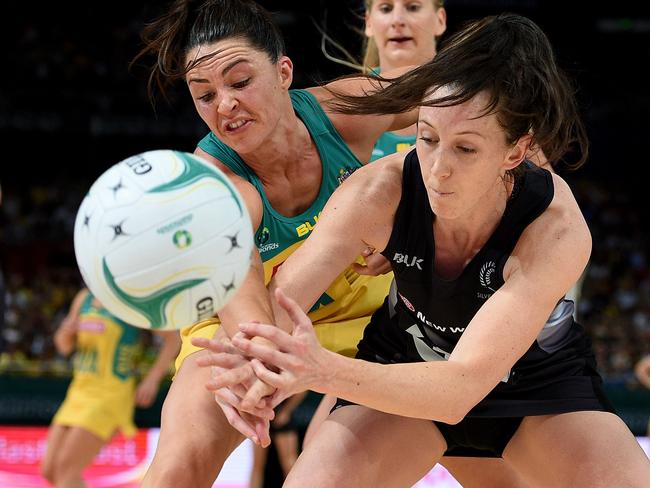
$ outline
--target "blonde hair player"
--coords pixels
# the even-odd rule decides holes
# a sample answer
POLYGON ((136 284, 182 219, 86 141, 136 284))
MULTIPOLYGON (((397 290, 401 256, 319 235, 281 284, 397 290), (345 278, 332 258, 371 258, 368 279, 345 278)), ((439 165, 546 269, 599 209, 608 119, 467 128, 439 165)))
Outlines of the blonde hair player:
MULTIPOLYGON (((438 38, 446 31, 447 13, 441 0, 365 0, 365 35, 363 65, 363 71, 379 74, 393 71, 397 68, 403 68, 420 65, 432 59, 436 55, 438 38)), ((387 155, 410 148, 415 143, 416 125, 403 129, 384 133, 377 141, 373 149, 371 160, 375 160, 387 155)))

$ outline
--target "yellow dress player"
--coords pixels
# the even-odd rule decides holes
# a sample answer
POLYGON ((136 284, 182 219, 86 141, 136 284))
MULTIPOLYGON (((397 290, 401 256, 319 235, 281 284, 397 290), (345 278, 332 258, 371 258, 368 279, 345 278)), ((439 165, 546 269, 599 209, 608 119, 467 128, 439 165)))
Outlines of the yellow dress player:
MULTIPOLYGON (((307 128, 321 156, 323 173, 319 194, 309 207, 296 216, 281 215, 270 202, 261 179, 243 160, 239 155, 210 132, 198 144, 199 154, 207 159, 216 159, 237 175, 253 185, 261 197, 263 210, 260 224, 255 231, 255 241, 263 263, 265 284, 268 284, 281 265, 304 241, 312 231, 328 198, 348 176, 363 165, 340 137, 316 98, 308 90, 289 90, 293 108, 307 128)), ((338 276, 309 312, 320 341, 327 349, 354 358, 357 345, 372 314, 382 303, 388 291, 393 273, 377 276, 360 275, 353 268, 349 268, 338 276)), ((181 332, 183 343, 182 350, 176 362, 177 370, 188 355, 201 349, 192 345, 189 339, 195 337, 213 338, 220 322, 216 318, 197 323, 181 332)))
POLYGON ((179 349, 180 341, 177 331, 157 332, 163 339, 163 345, 156 360, 147 374, 136 387, 135 363, 140 349, 140 330, 111 315, 87 289, 82 289, 73 300, 70 310, 55 335, 54 340, 57 349, 61 354, 68 355, 74 350, 73 377, 64 401, 54 417, 48 435, 47 448, 42 467, 43 476, 56 487, 85 486, 81 473, 92 461, 106 443, 119 431, 128 436, 134 436, 136 429, 133 419, 135 405, 148 408, 156 398, 160 382, 169 370, 171 362, 179 349))

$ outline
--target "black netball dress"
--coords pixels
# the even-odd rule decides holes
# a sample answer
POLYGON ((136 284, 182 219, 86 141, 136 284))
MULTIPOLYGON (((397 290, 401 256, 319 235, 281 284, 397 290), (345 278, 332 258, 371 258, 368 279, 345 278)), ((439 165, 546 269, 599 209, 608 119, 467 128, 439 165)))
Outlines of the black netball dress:
MULTIPOLYGON (((403 174, 403 190, 390 240, 382 254, 391 261, 395 276, 394 286, 382 306, 374 315, 359 345, 358 359, 384 363, 446 360, 476 312, 503 283, 503 268, 522 233, 550 204, 554 191, 551 173, 525 162, 525 170, 518 177, 500 223, 490 238, 455 280, 445 280, 438 277, 434 270, 435 236, 433 232, 433 215, 424 185, 416 152, 412 151, 405 158, 403 174)), ((602 381, 597 372, 590 342, 583 329, 573 318, 573 301, 561 300, 556 306, 538 337, 497 386, 471 410, 463 421, 453 426, 436 421, 448 444, 447 455, 499 456, 525 416, 563 413, 583 410, 613 411, 602 390, 602 381)), ((498 334, 491 340, 500 341, 498 334)))

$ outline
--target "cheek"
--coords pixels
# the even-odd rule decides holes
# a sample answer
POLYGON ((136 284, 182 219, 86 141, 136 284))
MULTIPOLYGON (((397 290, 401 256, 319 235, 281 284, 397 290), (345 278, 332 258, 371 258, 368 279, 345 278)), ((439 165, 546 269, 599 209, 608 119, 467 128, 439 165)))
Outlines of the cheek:
POLYGON ((373 37, 377 38, 381 38, 385 37, 386 32, 388 28, 388 22, 382 18, 378 18, 373 23, 373 27, 372 31, 373 37))
POLYGON ((419 22, 416 26, 415 33, 416 31, 419 38, 430 40, 431 44, 434 42, 435 34, 435 27, 432 20, 428 19, 419 22))

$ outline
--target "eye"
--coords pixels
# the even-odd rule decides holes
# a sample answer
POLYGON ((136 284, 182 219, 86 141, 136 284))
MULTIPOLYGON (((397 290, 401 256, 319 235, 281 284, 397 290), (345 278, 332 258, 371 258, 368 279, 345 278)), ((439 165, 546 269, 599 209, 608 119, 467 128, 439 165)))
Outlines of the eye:
POLYGON ((199 100, 205 103, 209 103, 214 98, 214 94, 213 92, 209 92, 197 98, 199 100))
POLYGON ((412 3, 407 6, 407 10, 410 12, 416 12, 420 10, 421 9, 421 5, 417 3, 412 3))
POLYGON ((424 136, 420 136, 419 139, 428 145, 433 145, 438 143, 439 142, 438 139, 435 139, 431 137, 424 136))
POLYGON ((245 79, 240 81, 232 84, 231 86, 236 89, 241 89, 245 87, 250 83, 251 79, 252 78, 247 78, 245 79))
POLYGON ((388 13, 392 10, 392 6, 388 4, 382 4, 378 6, 379 13, 380 12, 385 14, 388 13))
POLYGON ((474 149, 462 146, 457 146, 458 149, 462 152, 468 154, 472 154, 476 152, 474 149))

